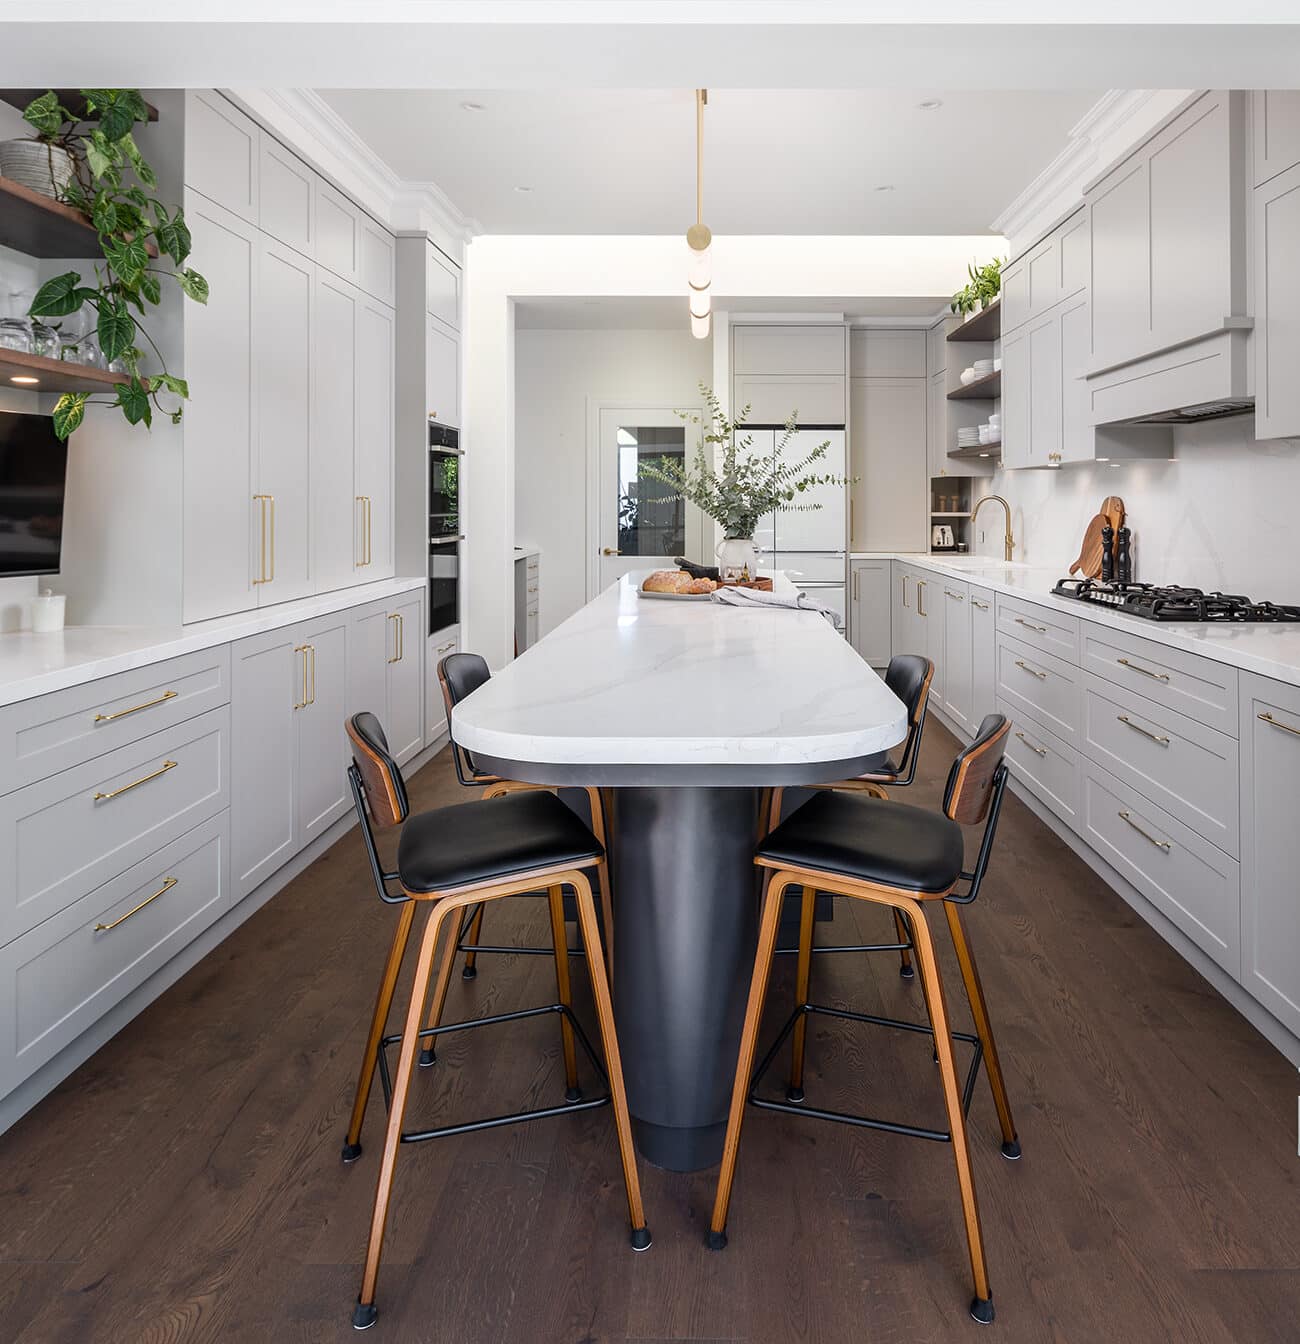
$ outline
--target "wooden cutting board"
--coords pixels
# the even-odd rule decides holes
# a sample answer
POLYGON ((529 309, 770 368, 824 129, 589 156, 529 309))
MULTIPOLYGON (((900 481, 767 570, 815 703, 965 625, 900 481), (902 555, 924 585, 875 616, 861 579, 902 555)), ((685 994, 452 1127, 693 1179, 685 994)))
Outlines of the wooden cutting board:
POLYGON ((1103 501, 1099 512, 1090 521, 1085 532, 1079 556, 1070 568, 1070 574, 1080 573, 1086 577, 1095 579, 1101 576, 1104 550, 1102 532, 1106 526, 1112 527, 1116 535, 1125 520, 1125 508, 1122 498, 1111 495, 1103 501))

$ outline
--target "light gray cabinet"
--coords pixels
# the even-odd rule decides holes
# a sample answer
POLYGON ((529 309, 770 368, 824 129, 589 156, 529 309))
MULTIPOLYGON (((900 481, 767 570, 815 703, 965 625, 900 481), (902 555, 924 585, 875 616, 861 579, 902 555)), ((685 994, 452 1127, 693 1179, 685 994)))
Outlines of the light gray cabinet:
POLYGON ((1091 252, 1086 212, 1079 210, 1026 252, 1002 269, 1002 332, 1004 337, 1088 286, 1091 252))
POLYGON ((842 425, 846 423, 845 380, 843 375, 811 375, 795 376, 738 374, 734 381, 734 404, 737 415, 745 406, 750 407, 746 423, 762 425, 782 425, 794 414, 802 425, 842 425))
POLYGON ((891 654, 904 654, 918 652, 914 629, 913 577, 908 567, 900 561, 892 561, 891 566, 891 654))
POLYGON ((933 378, 936 374, 941 374, 946 370, 948 351, 947 333, 949 326, 946 320, 935 324, 926 330, 926 375, 933 378))
POLYGON ((453 426, 460 425, 459 398, 459 341, 455 333, 445 328, 439 320, 431 317, 426 320, 427 333, 426 356, 426 388, 429 419, 453 426))
POLYGON ((393 482, 395 446, 394 315, 390 307, 364 296, 357 310, 356 353, 356 406, 357 428, 354 459, 355 499, 359 502, 361 541, 357 578, 365 582, 393 576, 394 569, 393 520, 393 482))
POLYGON ((943 607, 943 579, 931 571, 919 571, 915 574, 912 588, 913 604, 912 629, 913 647, 899 651, 919 653, 929 658, 935 666, 931 686, 931 699, 941 708, 946 706, 945 614, 943 607))
POLYGON ((383 726, 391 752, 400 765, 418 753, 425 743, 425 646, 423 594, 417 589, 389 601, 369 604, 352 612, 348 651, 347 715, 365 710, 375 714, 383 726))
POLYGON ((1295 801, 1300 795, 1300 689, 1251 674, 1242 674, 1240 733, 1241 757, 1242 884, 1241 895, 1241 979, 1246 989, 1292 1032, 1300 1036, 1300 875, 1300 830, 1296 826, 1295 801))
POLYGON ((430 243, 426 245, 426 312, 452 330, 457 332, 460 328, 460 271, 430 243))
POLYGON ((1253 137, 1254 183, 1259 186, 1286 170, 1300 165, 1300 89, 1256 90, 1253 94, 1253 137))
MULTIPOLYGON (((822 325, 736 324, 732 326, 733 370, 738 376, 763 375, 787 376, 824 375, 843 377, 845 372, 845 329, 839 323, 822 325)), ((801 414, 801 419, 810 420, 809 416, 801 414)))
MULTIPOLYGON (((1256 337, 1256 433, 1259 439, 1300 436, 1300 380, 1295 375, 1300 366, 1300 163, 1275 175, 1254 193, 1254 274, 1256 337)), ((1286 152, 1300 155, 1300 146, 1286 152)), ((1290 96, 1300 100, 1300 92, 1290 96)))
POLYGON ((258 223, 262 232, 309 258, 314 255, 315 235, 315 203, 316 175, 308 166, 266 131, 260 131, 258 146, 258 223))
POLYGON ((371 712, 379 719, 388 735, 388 662, 392 624, 388 603, 375 602, 353 610, 349 635, 348 664, 348 702, 346 712, 349 716, 361 712, 371 712))
POLYGON ((928 376, 927 361, 927 337, 925 332, 915 329, 891 329, 861 328, 850 331, 850 375, 854 377, 920 378, 928 376))
POLYGON ((928 549, 927 381, 922 378, 852 378, 851 475, 857 478, 851 486, 854 549, 880 551, 923 551, 928 549))
POLYGON ((517 557, 514 565, 515 655, 521 654, 540 639, 540 557, 535 554, 517 557))
POLYGON ((306 685, 296 715, 297 742, 298 804, 296 839, 298 849, 318 837, 343 815, 351 801, 345 773, 348 756, 343 726, 347 708, 348 612, 344 611, 296 627, 303 658, 306 685))
MULTIPOLYGON (((201 193, 210 201, 249 223, 257 224, 259 200, 259 143, 261 134, 256 124, 219 93, 211 90, 189 90, 185 97, 184 181, 186 185, 201 193)), ((203 257, 204 275, 212 279, 206 256, 195 247, 194 256, 203 257)))
POLYGON ((316 274, 314 362, 316 391, 313 403, 313 447, 311 467, 313 577, 318 592, 342 588, 367 577, 365 566, 366 510, 355 481, 358 410, 357 348, 361 297, 356 288, 319 267, 316 274))
POLYGON ((1001 459, 1003 467, 1008 469, 1031 466, 1032 440, 1030 435, 1031 359, 1028 329, 1023 327, 1003 337, 1002 346, 1002 438, 1001 459))
POLYGON ((318 181, 316 193, 316 261, 341 278, 357 284, 359 277, 359 239, 361 212, 348 198, 324 181, 318 181))
POLYGON ((971 665, 970 694, 972 731, 976 730, 985 715, 994 712, 996 705, 996 650, 995 597, 993 591, 970 585, 968 589, 971 632, 971 665))
POLYGON ((437 676, 438 664, 442 659, 459 650, 459 626, 451 626, 434 633, 428 640, 425 674, 426 689, 425 694, 425 744, 429 745, 447 730, 447 718, 445 702, 437 676))
POLYGON ((395 240, 389 232, 366 214, 361 213, 359 219, 357 282, 362 290, 382 304, 392 307, 395 302, 395 240))
POLYGON ((1061 381, 1060 403, 1061 433, 1058 449, 1062 462, 1092 461, 1096 454, 1096 432, 1091 422, 1086 376, 1089 360, 1090 325, 1088 292, 1084 289, 1062 303, 1057 316, 1061 381))
POLYGON ((891 606, 892 584, 892 561, 856 560, 851 563, 849 627, 852 646, 872 666, 881 669, 887 667, 892 653, 892 625, 891 606))
POLYGON ((968 735, 973 732, 972 684, 973 674, 972 625, 967 584, 944 577, 934 591, 942 594, 943 652, 944 665, 943 686, 943 702, 949 718, 968 735))
POLYGON ((926 431, 928 476, 933 479, 962 471, 948 456, 946 381, 945 373, 941 370, 927 380, 926 395, 926 431))

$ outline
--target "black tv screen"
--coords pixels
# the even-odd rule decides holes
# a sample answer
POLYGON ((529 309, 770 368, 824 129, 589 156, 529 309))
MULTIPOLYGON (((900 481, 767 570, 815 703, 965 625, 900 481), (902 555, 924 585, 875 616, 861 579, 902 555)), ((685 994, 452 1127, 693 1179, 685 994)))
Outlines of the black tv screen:
POLYGON ((0 411, 0 576, 56 574, 60 566, 67 456, 67 445, 55 436, 51 416, 0 411))

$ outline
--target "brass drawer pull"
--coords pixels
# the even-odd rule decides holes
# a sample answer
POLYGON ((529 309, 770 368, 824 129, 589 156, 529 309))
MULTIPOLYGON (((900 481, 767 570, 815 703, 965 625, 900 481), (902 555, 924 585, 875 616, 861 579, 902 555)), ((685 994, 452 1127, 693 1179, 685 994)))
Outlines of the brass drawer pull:
POLYGON ((254 585, 272 582, 275 576, 275 500, 272 494, 256 494, 252 498, 259 503, 260 531, 259 576, 252 581, 254 585))
POLYGON ((109 714, 97 713, 94 718, 93 723, 110 722, 135 713, 148 708, 156 706, 177 697, 179 692, 168 690, 155 699, 109 714))
POLYGON ((110 931, 120 925, 178 884, 179 879, 169 876, 158 890, 139 904, 115 920, 110 923, 96 923, 93 932, 110 931))
POLYGON ((1046 748, 1041 748, 1035 745, 1021 732, 1017 731, 1016 735, 1019 740, 1032 751, 1041 757, 1044 757, 1048 754, 1046 748))
POLYGON ((1167 853, 1171 850, 1170 842, 1157 839, 1134 821, 1127 810, 1120 810, 1117 815, 1153 845, 1167 853))
POLYGON ((1125 658, 1121 657, 1116 659, 1117 663, 1151 678, 1168 683, 1171 680, 1168 674, 1159 673, 1153 672, 1139 665, 1133 663, 1125 658))
POLYGON ((442 655, 455 648, 455 641, 453 640, 439 646, 436 650, 436 655, 442 655))
POLYGON ((1267 723, 1276 728, 1293 735, 1300 736, 1300 729, 1296 728, 1277 720, 1269 712, 1262 712, 1257 715, 1258 719, 1267 723))
POLYGON ((1021 660, 1016 660, 1015 665, 1025 671, 1041 680, 1046 680, 1048 673, 1039 671, 1031 667, 1021 660))
POLYGON ((1138 732, 1160 745, 1168 747, 1171 738, 1153 733, 1130 720, 1126 715, 1121 714, 1117 716, 1118 721, 1138 732))
POLYGON ((1047 627, 1034 624, 1020 617, 1015 617, 1015 623, 1039 633, 1047 633, 1047 627))
POLYGON ((927 585, 928 581, 922 580, 917 580, 917 603, 916 608, 918 615, 924 617, 928 615, 923 606, 924 589, 927 585))
POLYGON ((307 707, 315 703, 315 649, 313 645, 307 644, 295 648, 293 652, 302 654, 302 698, 292 706, 296 710, 307 707))
POLYGON ((390 665, 400 661, 401 657, 399 629, 401 617, 396 613, 389 613, 388 620, 393 623, 393 642, 394 654, 386 660, 390 665))
POLYGON ((945 589, 945 595, 950 598, 960 601, 964 601, 965 599, 962 595, 949 590, 945 589))
POLYGON ((117 789, 107 792, 96 792, 93 796, 93 801, 103 801, 112 799, 138 787, 156 778, 177 767, 178 762, 171 760, 166 760, 159 769, 117 789))
POLYGON ((909 607, 908 596, 908 580, 906 575, 900 576, 902 606, 905 608, 909 607))
POLYGON ((978 599, 972 598, 972 605, 980 609, 985 610, 989 610, 989 604, 978 599))

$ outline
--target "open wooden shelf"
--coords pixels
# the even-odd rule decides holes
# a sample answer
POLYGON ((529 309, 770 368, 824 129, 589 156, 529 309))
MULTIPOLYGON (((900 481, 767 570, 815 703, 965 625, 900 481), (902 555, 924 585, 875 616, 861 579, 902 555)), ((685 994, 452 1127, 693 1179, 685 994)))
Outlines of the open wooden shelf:
POLYGON ((948 342, 988 342, 1000 338, 1001 330, 1001 303, 999 298, 974 317, 949 333, 946 338, 948 342))
POLYGON ((981 399, 995 399, 1001 396, 1001 369, 991 373, 947 393, 947 399, 952 400, 981 399))
MULTIPOLYGON (((71 206, 43 195, 7 178, 0 177, 0 244, 30 256, 41 258, 92 258, 100 255, 98 236, 88 216, 71 206)), ((149 240, 146 246, 151 258, 158 255, 156 246, 149 240)))
MULTIPOLYGON (((43 89, 0 89, 0 100, 21 110, 25 109, 32 101, 49 90, 43 89)), ((79 90, 69 89, 56 89, 55 92, 61 104, 76 115, 84 117, 86 113, 86 103, 79 90)), ((158 121, 158 109, 146 102, 149 122, 158 121)))
POLYGON ((106 391, 129 381, 128 375, 110 372, 106 370, 0 348, 0 387, 44 393, 54 393, 106 391), (37 378, 37 383, 14 383, 15 378, 37 378))
POLYGON ((963 512, 945 511, 931 513, 931 518, 952 519, 968 519, 973 515, 968 511, 963 512))
POLYGON ((965 445, 959 448, 949 450, 947 454, 948 458, 965 459, 1000 456, 1001 440, 992 442, 970 445, 965 445))

